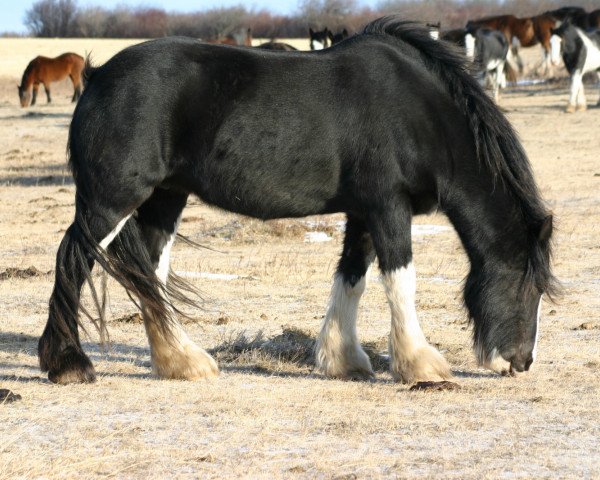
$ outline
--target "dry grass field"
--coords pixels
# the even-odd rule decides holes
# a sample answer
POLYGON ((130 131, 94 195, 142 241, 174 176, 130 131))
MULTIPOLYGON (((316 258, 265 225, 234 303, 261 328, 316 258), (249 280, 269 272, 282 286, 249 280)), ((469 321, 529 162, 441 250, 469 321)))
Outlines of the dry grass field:
MULTIPOLYGON (((1 40, 0 49, 0 386, 21 395, 22 400, 0 405, 0 478, 340 478, 600 478, 600 175, 600 108, 568 116, 563 112, 567 97, 566 82, 508 89, 500 101, 523 140, 541 189, 557 218, 555 269, 566 290, 557 304, 543 303, 538 359, 529 374, 504 378, 478 368, 471 350, 470 330, 461 306, 461 284, 469 265, 456 235, 449 225, 441 214, 417 218, 414 239, 418 308, 424 332, 450 362, 461 390, 442 392, 410 392, 409 386, 394 383, 382 364, 373 382, 348 382, 326 379, 313 370, 309 351, 323 316, 342 238, 339 215, 265 224, 212 209, 193 199, 185 211, 181 232, 212 251, 175 243, 172 266, 201 290, 205 308, 191 312, 186 327, 191 336, 220 359, 221 376, 208 382, 161 381, 151 375, 147 342, 135 308, 119 286, 109 281, 111 344, 103 350, 94 331, 83 341, 96 366, 98 381, 93 385, 54 386, 37 368, 36 345, 46 320, 56 248, 73 215, 74 188, 66 167, 65 148, 71 111, 69 84, 56 85, 53 105, 47 106, 42 92, 38 106, 21 110, 14 87, 28 61, 37 54, 54 55, 67 50, 92 51, 98 62, 106 59, 127 41, 1 40)), ((375 269, 360 308, 359 335, 375 354, 385 352, 390 313, 375 269)), ((597 92, 587 95, 595 104, 597 92)), ((537 60, 537 49, 528 55, 537 60)))

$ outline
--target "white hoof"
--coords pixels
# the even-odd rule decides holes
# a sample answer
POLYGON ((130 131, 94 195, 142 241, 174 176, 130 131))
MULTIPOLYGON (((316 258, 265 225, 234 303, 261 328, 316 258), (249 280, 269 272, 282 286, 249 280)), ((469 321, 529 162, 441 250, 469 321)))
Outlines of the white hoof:
POLYGON ((407 354, 406 352, 398 352, 392 356, 392 352, 390 350, 390 369, 392 377, 397 381, 404 383, 427 382, 438 382, 453 379, 449 365, 444 358, 436 349, 429 345, 425 345, 407 354))

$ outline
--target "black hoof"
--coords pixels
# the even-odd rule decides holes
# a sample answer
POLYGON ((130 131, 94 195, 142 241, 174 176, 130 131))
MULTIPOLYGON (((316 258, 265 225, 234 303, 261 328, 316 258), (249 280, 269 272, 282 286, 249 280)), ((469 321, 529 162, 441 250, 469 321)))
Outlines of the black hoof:
POLYGON ((59 384, 84 383, 93 383, 96 379, 94 367, 88 357, 82 352, 70 347, 69 347, 48 362, 43 360, 40 356, 40 365, 43 371, 48 371, 48 377, 51 382, 59 384))

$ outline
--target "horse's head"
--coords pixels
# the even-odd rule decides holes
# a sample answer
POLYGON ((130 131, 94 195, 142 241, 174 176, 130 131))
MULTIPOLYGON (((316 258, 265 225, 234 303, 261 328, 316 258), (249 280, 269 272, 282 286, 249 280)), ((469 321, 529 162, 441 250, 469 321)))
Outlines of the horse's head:
POLYGON ((310 50, 320 50, 329 47, 329 31, 327 27, 325 27, 324 30, 319 31, 315 31, 311 28, 309 28, 310 42, 310 50))
POLYGON ((551 51, 550 53, 551 57, 551 61, 553 65, 557 66, 560 64, 561 56, 563 49, 563 45, 564 41, 565 33, 569 27, 571 27, 570 21, 568 19, 561 23, 558 27, 551 30, 551 39, 550 37, 551 51))
POLYGON ((349 36, 348 31, 344 28, 342 31, 334 34, 332 31, 328 31, 328 37, 331 43, 331 45, 333 45, 342 41, 348 37, 349 36))
POLYGON ((26 108, 29 104, 31 99, 31 92, 27 89, 25 88, 21 85, 17 85, 18 89, 18 92, 21 106, 26 108))
POLYGON ((550 214, 529 233, 535 238, 527 241, 530 252, 525 255, 515 255, 514 261, 501 261, 489 259, 471 269, 466 281, 465 290, 465 303, 474 326, 474 347, 479 362, 482 366, 503 374, 527 371, 535 359, 540 315, 541 300, 544 293, 553 294, 553 277, 550 271, 550 239, 552 232, 552 217, 550 214))

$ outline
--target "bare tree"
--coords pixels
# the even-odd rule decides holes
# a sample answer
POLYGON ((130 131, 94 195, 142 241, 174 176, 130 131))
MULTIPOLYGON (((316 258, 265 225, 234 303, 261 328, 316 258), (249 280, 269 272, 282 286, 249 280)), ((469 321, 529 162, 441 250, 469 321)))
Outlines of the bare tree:
POLYGON ((33 35, 40 37, 67 37, 73 35, 74 20, 77 13, 77 4, 75 0, 40 0, 32 5, 25 15, 25 24, 33 35))

